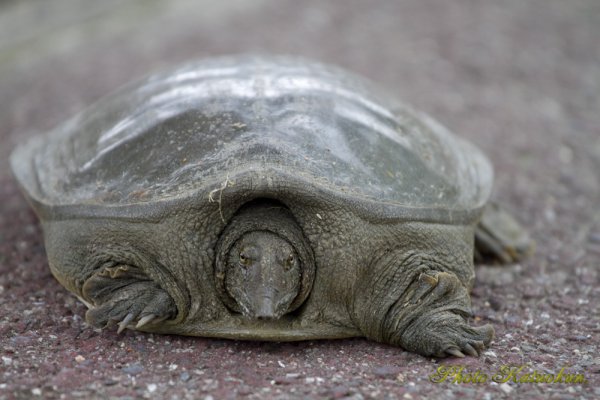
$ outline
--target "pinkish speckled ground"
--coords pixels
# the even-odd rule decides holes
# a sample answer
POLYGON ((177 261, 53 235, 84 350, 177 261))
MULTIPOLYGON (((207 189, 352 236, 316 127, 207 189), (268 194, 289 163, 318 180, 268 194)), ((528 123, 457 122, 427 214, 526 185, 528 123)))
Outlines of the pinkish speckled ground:
POLYGON ((56 0, 43 2, 7 1, 0 8, 0 399, 25 398, 271 398, 510 398, 600 398, 600 274, 600 2, 593 0, 378 1, 271 1, 189 2, 140 2, 56 0), (478 144, 491 157, 497 172, 496 195, 529 227, 539 246, 536 255, 517 266, 479 268, 473 303, 477 321, 493 323, 498 335, 489 350, 479 359, 432 360, 362 339, 289 343, 264 343, 163 336, 93 330, 83 320, 85 308, 56 283, 47 267, 40 228, 11 177, 6 160, 11 148, 34 131, 47 129, 131 78, 187 59, 224 53, 259 51, 298 54, 341 65, 376 80, 408 102, 428 112, 461 135, 478 144), (588 384, 497 384, 489 380, 504 365, 524 366, 524 372, 557 373, 562 367, 585 376, 588 384), (428 377, 445 364, 491 375, 485 384, 432 383, 428 377))

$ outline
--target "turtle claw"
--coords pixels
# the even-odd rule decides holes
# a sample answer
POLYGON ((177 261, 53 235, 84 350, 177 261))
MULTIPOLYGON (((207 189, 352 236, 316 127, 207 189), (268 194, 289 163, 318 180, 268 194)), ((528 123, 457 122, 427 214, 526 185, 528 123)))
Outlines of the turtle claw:
POLYGON ((157 316, 153 314, 148 314, 150 315, 146 315, 140 319, 137 323, 135 327, 137 329, 147 324, 156 319, 157 316))
POLYGON ((95 327, 111 327, 118 324, 117 333, 121 333, 127 328, 136 329, 174 317, 178 312, 173 298, 154 281, 147 279, 138 271, 121 267, 115 267, 98 273, 89 279, 84 286, 84 296, 92 306, 86 313, 86 321, 95 327))
POLYGON ((474 347, 467 343, 466 345, 465 343, 463 350, 469 355, 474 357, 478 357, 479 355, 479 353, 474 347))
MULTIPOLYGON (((152 322, 159 322, 164 320, 166 318, 161 318, 154 314, 147 314, 139 319, 135 325, 135 329, 138 329, 152 322)), ((130 313, 118 324, 119 326, 117 333, 119 334, 126 328, 130 325, 130 323, 136 319, 136 314, 130 313)))
POLYGON ((411 301, 414 304, 419 302, 438 285, 438 281, 439 281, 437 276, 432 276, 425 273, 421 273, 418 279, 418 285, 414 293, 412 294, 411 301))
POLYGON ((421 273, 419 276, 419 283, 422 284, 429 286, 430 289, 435 287, 438 283, 438 277, 436 276, 432 276, 425 273, 421 273))
POLYGON ((124 319, 118 324, 119 326, 118 330, 117 331, 118 334, 122 333, 122 332, 129 324, 135 317, 136 316, 132 313, 128 313, 124 319))
POLYGON ((458 348, 451 347, 453 348, 446 349, 445 352, 450 355, 460 358, 464 358, 465 357, 465 353, 464 355, 458 348))

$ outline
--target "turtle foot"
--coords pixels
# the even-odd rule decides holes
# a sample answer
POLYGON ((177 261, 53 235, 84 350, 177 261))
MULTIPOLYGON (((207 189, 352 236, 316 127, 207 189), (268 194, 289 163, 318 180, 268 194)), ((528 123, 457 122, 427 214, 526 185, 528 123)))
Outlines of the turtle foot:
POLYGON ((428 347, 434 357, 465 357, 466 354, 477 358, 491 341, 494 335, 494 330, 490 325, 486 325, 479 327, 472 327, 461 321, 453 324, 453 326, 441 326, 441 329, 434 329, 423 335, 429 343, 428 347))
POLYGON ((102 328, 117 325, 117 330, 119 334, 126 328, 141 329, 174 317, 176 313, 176 306, 170 295, 157 284, 140 271, 126 266, 118 266, 105 269, 87 280, 83 288, 83 294, 92 306, 86 313, 86 321, 93 326, 102 328))
POLYGON ((466 291, 454 274, 443 272, 430 274, 421 274, 409 303, 417 307, 422 304, 423 308, 413 314, 416 318, 406 328, 402 334, 400 343, 405 349, 413 351, 425 356, 443 357, 454 356, 452 357, 479 356, 485 347, 489 345, 494 335, 494 331, 491 325, 472 327, 465 320, 470 314, 466 307, 468 299, 466 291))

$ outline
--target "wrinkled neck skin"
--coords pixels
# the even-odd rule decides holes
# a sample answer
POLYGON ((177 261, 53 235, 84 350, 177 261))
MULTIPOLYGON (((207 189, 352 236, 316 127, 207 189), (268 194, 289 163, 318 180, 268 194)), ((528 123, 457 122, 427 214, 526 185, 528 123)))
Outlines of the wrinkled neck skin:
POLYGON ((226 304, 232 311, 242 314, 245 318, 253 320, 276 320, 300 306, 310 291, 314 274, 314 263, 312 253, 300 228, 290 211, 281 204, 265 201, 246 205, 234 216, 222 234, 217 249, 217 264, 216 269, 217 279, 222 282, 221 294, 226 304))

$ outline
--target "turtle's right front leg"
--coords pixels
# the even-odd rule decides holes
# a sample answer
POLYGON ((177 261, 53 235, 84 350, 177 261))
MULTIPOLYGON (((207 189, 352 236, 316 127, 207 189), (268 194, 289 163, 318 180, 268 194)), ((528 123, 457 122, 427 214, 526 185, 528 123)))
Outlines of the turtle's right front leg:
POLYGON ((173 300, 170 295, 140 269, 132 266, 119 264, 104 267, 86 280, 82 288, 82 292, 85 302, 90 308, 86 314, 86 321, 95 327, 105 327, 117 324, 119 333, 130 325, 136 329, 172 318, 176 315, 177 309, 173 300))
POLYGON ((412 254, 399 259, 390 254, 381 261, 364 281, 358 302, 355 306, 356 322, 367 337, 378 341, 400 346, 407 350, 426 356, 444 357, 449 356, 464 357, 465 354, 476 356, 491 342, 494 332, 490 325, 472 327, 467 322, 467 318, 471 315, 470 300, 467 288, 451 270, 430 256, 412 254))
POLYGON ((424 355, 430 355, 438 357, 454 356, 463 358, 465 353, 472 356, 478 356, 491 341, 494 335, 494 331, 491 325, 476 327, 470 326, 467 322, 467 318, 471 316, 469 295, 466 289, 453 273, 444 272, 420 273, 417 281, 413 283, 403 297, 401 306, 397 305, 388 311, 385 324, 387 328, 386 337, 390 343, 399 345, 406 349, 424 355), (397 328, 391 325, 396 324, 397 328))

